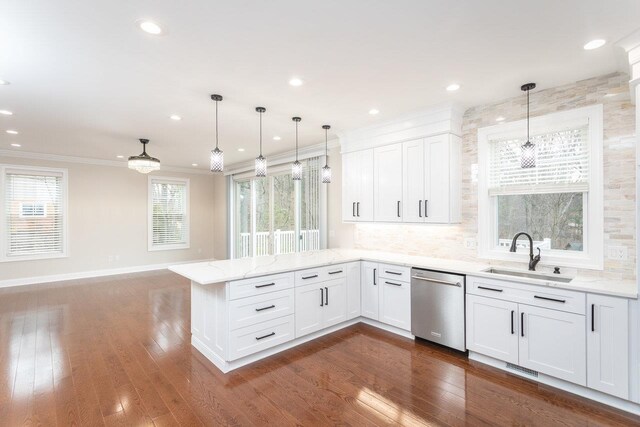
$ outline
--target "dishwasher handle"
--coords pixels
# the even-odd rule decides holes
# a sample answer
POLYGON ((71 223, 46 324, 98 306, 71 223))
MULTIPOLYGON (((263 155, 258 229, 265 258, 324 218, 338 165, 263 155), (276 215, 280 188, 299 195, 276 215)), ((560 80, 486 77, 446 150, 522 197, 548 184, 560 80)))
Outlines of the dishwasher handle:
POLYGON ((422 277, 413 275, 412 278, 413 279, 430 282, 435 283, 452 286, 460 287, 463 285, 459 282, 452 282, 438 279, 422 277))

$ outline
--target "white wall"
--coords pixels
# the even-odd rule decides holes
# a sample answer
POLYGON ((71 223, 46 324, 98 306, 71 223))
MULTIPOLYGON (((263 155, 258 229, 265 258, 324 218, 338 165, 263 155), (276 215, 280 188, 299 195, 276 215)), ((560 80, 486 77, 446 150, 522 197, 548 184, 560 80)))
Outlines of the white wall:
POLYGON ((92 271, 171 263, 213 258, 217 242, 216 235, 220 230, 215 228, 214 217, 219 214, 216 209, 212 209, 219 188, 211 175, 176 173, 165 171, 156 172, 159 176, 190 178, 190 249, 163 251, 147 251, 147 230, 148 176, 122 167, 36 160, 0 156, 0 163, 8 164, 63 168, 68 168, 68 220, 69 256, 65 258, 42 260, 0 262, 0 283, 23 278, 68 274, 92 271))

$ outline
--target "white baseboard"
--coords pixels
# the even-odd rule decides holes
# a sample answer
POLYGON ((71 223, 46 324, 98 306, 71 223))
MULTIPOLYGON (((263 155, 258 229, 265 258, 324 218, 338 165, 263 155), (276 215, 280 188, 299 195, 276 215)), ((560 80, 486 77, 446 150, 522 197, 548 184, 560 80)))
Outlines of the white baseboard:
POLYGON ((0 288, 40 284, 45 283, 99 277, 158 270, 166 269, 171 265, 186 263, 205 262, 214 260, 212 259, 204 259, 202 260, 195 260, 135 266, 107 269, 59 274, 12 279, 0 280, 0 288))

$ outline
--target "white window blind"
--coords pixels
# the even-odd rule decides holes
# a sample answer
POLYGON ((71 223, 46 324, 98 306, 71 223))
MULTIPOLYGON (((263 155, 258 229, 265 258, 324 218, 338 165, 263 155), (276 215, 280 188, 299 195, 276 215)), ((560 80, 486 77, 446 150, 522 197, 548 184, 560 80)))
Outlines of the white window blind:
POLYGON ((500 195, 553 193, 570 192, 585 192, 589 190, 589 156, 588 123, 556 131, 531 136, 531 142, 535 144, 536 156, 536 167, 522 169, 520 160, 522 151, 521 147, 526 141, 521 138, 502 139, 489 141, 489 164, 488 189, 491 196, 500 195))
POLYGON ((150 232, 151 236, 150 249, 169 249, 186 248, 189 244, 188 194, 188 180, 173 180, 150 178, 151 205, 150 222, 151 228, 150 232))
POLYGON ((64 255, 64 245, 63 178, 63 172, 27 170, 21 170, 6 168, 4 177, 5 185, 4 198, 6 237, 5 242, 5 258, 54 255, 64 255))

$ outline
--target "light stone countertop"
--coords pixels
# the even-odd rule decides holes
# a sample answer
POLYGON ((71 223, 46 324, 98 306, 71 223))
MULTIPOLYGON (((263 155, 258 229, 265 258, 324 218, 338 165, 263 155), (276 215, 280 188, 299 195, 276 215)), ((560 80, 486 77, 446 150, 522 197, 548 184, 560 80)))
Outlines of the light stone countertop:
POLYGON ((182 264, 171 266, 170 270, 195 282, 204 285, 262 276, 355 261, 369 261, 421 268, 489 278, 540 286, 545 286, 635 299, 639 296, 635 280, 620 280, 597 277, 579 276, 567 283, 521 277, 515 277, 484 272, 492 266, 485 263, 479 263, 375 251, 347 249, 327 249, 292 254, 276 255, 228 260, 182 264))

